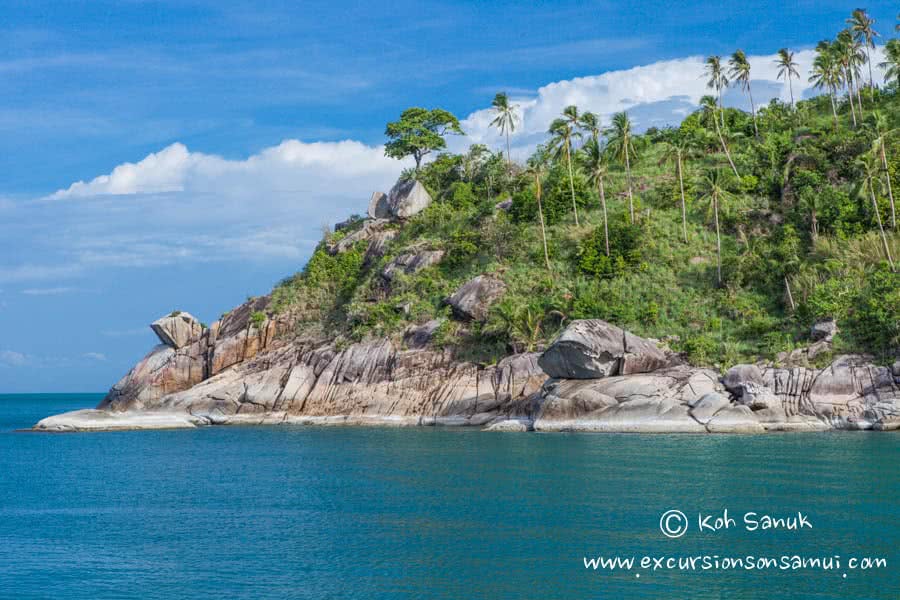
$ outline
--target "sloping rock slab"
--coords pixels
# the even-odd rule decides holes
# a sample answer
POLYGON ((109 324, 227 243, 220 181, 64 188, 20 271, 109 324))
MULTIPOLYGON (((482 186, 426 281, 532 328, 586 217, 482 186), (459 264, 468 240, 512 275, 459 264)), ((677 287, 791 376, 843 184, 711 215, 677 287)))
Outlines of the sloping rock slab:
POLYGON ((484 275, 479 275, 461 286, 447 301, 457 315, 465 319, 483 321, 487 319, 489 310, 492 304, 502 296, 506 289, 505 283, 498 279, 484 275))

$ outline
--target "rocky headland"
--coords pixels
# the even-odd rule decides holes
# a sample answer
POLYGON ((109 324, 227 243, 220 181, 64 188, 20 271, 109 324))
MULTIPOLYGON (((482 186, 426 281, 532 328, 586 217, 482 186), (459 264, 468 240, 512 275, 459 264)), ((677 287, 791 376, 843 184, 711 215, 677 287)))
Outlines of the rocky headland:
MULTIPOLYGON (((291 314, 271 311, 271 295, 248 300, 207 328, 187 312, 175 312, 151 324, 160 342, 113 387, 98 407, 44 418, 33 430, 51 432, 175 428, 246 424, 290 424, 424 426, 470 426, 492 431, 579 431, 661 433, 761 433, 775 431, 884 430, 900 429, 900 363, 881 367, 865 356, 845 355, 818 369, 808 362, 828 349, 837 327, 832 321, 814 326, 810 346, 780 357, 777 363, 738 364, 724 372, 693 366, 663 343, 640 337, 604 321, 595 319, 570 321, 543 352, 512 353, 491 365, 460 359, 454 348, 436 344, 434 338, 443 321, 436 319, 408 327, 401 336, 372 338, 349 344, 321 332, 298 331, 291 314)), ((431 200, 421 183, 400 183, 388 194, 374 193, 365 220, 336 226, 351 231, 326 248, 334 255, 364 244, 366 264, 374 264, 395 240, 404 221, 427 207, 431 200)), ((466 322, 484 321, 492 304, 505 293, 504 281, 481 274, 465 283, 446 299, 454 319, 466 322)), ((415 245, 401 251, 379 271, 384 287, 396 277, 411 275, 442 260, 443 251, 415 245)))

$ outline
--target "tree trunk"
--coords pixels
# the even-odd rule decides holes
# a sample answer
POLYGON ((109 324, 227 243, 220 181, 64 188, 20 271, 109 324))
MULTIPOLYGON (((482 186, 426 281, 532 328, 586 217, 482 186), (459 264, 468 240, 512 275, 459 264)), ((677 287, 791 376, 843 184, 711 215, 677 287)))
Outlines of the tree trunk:
POLYGON ((749 81, 748 82, 748 93, 751 105, 751 110, 753 118, 755 135, 756 138, 759 138, 759 134, 757 120, 757 115, 755 110, 755 106, 749 81))
POLYGON ((811 209, 811 238, 814 245, 816 241, 818 236, 817 218, 815 208, 811 209))
POLYGON ((869 181, 870 191, 877 222, 885 253, 887 258, 892 272, 895 272, 895 267, 882 223, 878 206, 871 179, 869 181))
POLYGON ((895 204, 892 192, 892 186, 888 163, 886 159, 886 153, 885 149, 886 141, 883 135, 882 137, 881 144, 881 154, 883 166, 885 173, 885 177, 887 184, 887 188, 889 196, 891 211, 891 217, 892 229, 896 230, 896 217, 895 204))
POLYGON ((848 71, 847 75, 848 79, 848 97, 850 104, 853 123, 854 129, 857 125, 857 121, 854 102, 853 95, 852 75, 848 71))
POLYGON ((721 87, 717 87, 718 98, 721 118, 721 126, 724 130, 725 127, 724 112, 724 106, 722 102, 721 87))
POLYGON ((792 87, 792 80, 790 74, 788 73, 789 88, 790 92, 791 104, 792 109, 795 108, 795 104, 794 99, 792 87))
POLYGON ((714 213, 716 233, 717 249, 717 281, 719 286, 722 285, 721 262, 721 245, 718 212, 718 197, 716 193, 713 194, 714 213))
POLYGON ((738 179, 740 178, 739 174, 732 159, 726 143, 722 134, 721 130, 716 123, 716 129, 719 139, 727 158, 730 165, 735 175, 738 179))
POLYGON ((608 228, 607 211, 604 186, 602 176, 598 180, 599 193, 600 197, 603 216, 605 243, 605 247, 607 258, 610 254, 608 228))
POLYGON ((680 188, 682 219, 684 243, 688 243, 686 220, 686 205, 683 181, 683 170, 680 152, 677 156, 677 166, 680 188))
POLYGON ((838 118, 836 110, 835 99, 835 91, 836 90, 832 89, 832 93, 830 95, 831 104, 833 113, 833 119, 835 133, 838 128, 838 118))
POLYGON ((867 60, 870 78, 870 99, 874 107, 874 84, 872 70, 872 66, 869 46, 867 42, 866 47, 867 60))
POLYGON ((542 240, 546 266, 548 273, 552 272, 549 260, 549 256, 546 235, 542 210, 541 195, 541 188, 540 175, 536 174, 535 178, 536 180, 536 196, 539 212, 539 219, 541 230, 542 240))
POLYGON ((570 190, 572 199, 575 222, 576 226, 579 226, 579 222, 577 209, 577 205, 575 196, 573 175, 570 150, 568 142, 566 144, 566 154, 568 167, 568 171, 570 183, 570 190))
POLYGON ((786 293, 790 308, 792 312, 796 310, 794 301, 787 276, 784 276, 784 281, 786 293))
POLYGON ((630 223, 634 224, 635 221, 634 216, 633 195, 633 191, 630 167, 630 162, 628 148, 629 139, 625 139, 625 146, 626 172, 627 177, 629 201, 630 223))
POLYGON ((512 177, 511 176, 511 161, 510 146, 509 135, 509 131, 507 128, 506 135, 507 154, 508 172, 508 176, 512 177))

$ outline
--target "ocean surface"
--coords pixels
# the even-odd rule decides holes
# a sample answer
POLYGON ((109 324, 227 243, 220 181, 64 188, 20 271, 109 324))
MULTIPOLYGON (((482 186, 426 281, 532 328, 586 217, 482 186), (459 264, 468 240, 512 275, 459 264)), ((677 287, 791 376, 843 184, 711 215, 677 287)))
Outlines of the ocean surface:
MULTIPOLYGON (((311 598, 506 598, 723 599, 824 598, 893 599, 900 597, 900 434, 848 433, 740 436, 557 434, 488 434, 470 430, 349 428, 247 427, 176 431, 81 434, 40 434, 15 432, 52 413, 96 405, 97 395, 0 395, 0 598, 311 598), (833 569, 730 568, 690 569, 640 568, 640 557, 729 557, 794 557, 841 557, 833 569), (813 528, 746 531, 745 512, 785 517, 802 512, 813 528), (681 538, 669 538, 660 531, 660 515, 673 508, 684 512, 689 527, 681 538), (585 569, 584 560, 599 557, 636 558, 632 569, 585 569), (725 508, 735 525, 713 532, 698 532, 698 513, 721 517, 725 508), (847 566, 851 557, 884 558, 887 566, 865 569, 847 566)), ((674 534, 678 519, 666 521, 674 534)))

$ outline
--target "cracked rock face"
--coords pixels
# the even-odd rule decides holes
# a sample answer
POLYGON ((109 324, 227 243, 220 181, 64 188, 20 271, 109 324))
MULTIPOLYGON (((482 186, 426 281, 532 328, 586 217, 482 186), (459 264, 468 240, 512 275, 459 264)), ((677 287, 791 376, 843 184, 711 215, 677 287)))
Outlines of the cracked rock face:
POLYGON ((457 315, 467 320, 483 321, 487 319, 489 310, 492 304, 502 296, 506 289, 505 284, 500 280, 484 275, 479 275, 461 286, 447 301, 457 315))
POLYGON ((393 187, 389 192, 386 204, 392 218, 399 219, 406 219, 417 214, 423 210, 431 203, 432 199, 424 187, 419 181, 415 180, 406 181, 400 180, 393 187))
POLYGON ((375 219, 389 219, 391 215, 390 207, 388 203, 388 198, 385 193, 376 191, 372 195, 368 207, 367 213, 370 218, 375 219))
POLYGON ((649 340, 634 335, 616 326, 601 320, 579 320, 571 323, 555 340, 540 359, 540 365, 551 378, 590 379, 629 374, 650 372, 667 366, 670 362, 665 353, 649 340))
POLYGON ((177 311, 170 315, 156 320, 151 324, 151 328, 162 343, 176 349, 182 348, 202 335, 203 328, 200 322, 189 313, 181 311, 177 311))

